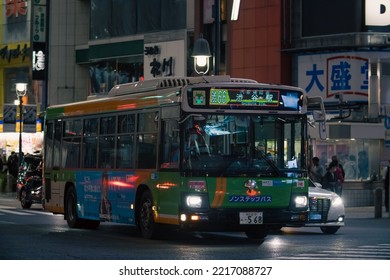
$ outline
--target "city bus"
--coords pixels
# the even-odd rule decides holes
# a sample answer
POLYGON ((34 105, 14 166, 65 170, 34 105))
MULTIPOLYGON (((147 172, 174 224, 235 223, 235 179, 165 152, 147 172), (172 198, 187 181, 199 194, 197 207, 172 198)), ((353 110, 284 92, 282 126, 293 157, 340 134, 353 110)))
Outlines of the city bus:
POLYGON ((295 87, 261 83, 248 79, 232 78, 228 76, 203 76, 199 77, 168 77, 117 85, 104 97, 92 97, 85 101, 51 106, 45 111, 44 142, 44 175, 43 206, 46 211, 63 215, 69 227, 76 228, 96 229, 102 222, 122 223, 137 226, 144 238, 157 238, 164 228, 172 227, 181 230, 206 231, 225 231, 244 232, 248 238, 263 239, 275 224, 304 225, 308 218, 308 184, 307 159, 308 125, 307 108, 309 100, 304 91, 295 87))

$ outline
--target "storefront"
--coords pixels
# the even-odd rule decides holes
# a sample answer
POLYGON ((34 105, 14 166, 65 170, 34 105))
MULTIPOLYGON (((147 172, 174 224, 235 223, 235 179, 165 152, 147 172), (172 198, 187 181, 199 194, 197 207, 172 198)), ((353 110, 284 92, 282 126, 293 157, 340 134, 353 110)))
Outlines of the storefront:
POLYGON ((0 5, 1 25, 0 66, 0 154, 3 158, 7 158, 12 151, 18 152, 19 148, 19 138, 21 135, 22 141, 22 153, 30 153, 42 149, 42 132, 41 121, 39 117, 41 101, 41 87, 39 81, 33 81, 31 68, 32 62, 32 50, 30 38, 31 30, 32 7, 24 1, 19 2, 17 6, 13 6, 12 1, 2 1, 2 5, 0 5), (19 99, 16 90, 16 78, 19 73, 23 73, 28 78, 28 85, 23 97, 19 99), (22 100, 22 107, 17 104, 22 100))
POLYGON ((298 56, 297 60, 298 66, 298 85, 307 91, 308 96, 320 96, 324 101, 327 112, 327 138, 322 140, 316 129, 311 129, 311 157, 316 156, 320 159, 320 164, 326 167, 330 163, 332 156, 336 155, 344 168, 345 174, 344 192, 355 205, 364 205, 373 200, 373 191, 376 187, 380 187, 384 172, 390 156, 389 150, 385 146, 385 131, 383 121, 386 116, 388 103, 386 99, 387 83, 386 79, 388 75, 384 62, 390 57, 390 51, 355 51, 353 52, 329 52, 298 56))

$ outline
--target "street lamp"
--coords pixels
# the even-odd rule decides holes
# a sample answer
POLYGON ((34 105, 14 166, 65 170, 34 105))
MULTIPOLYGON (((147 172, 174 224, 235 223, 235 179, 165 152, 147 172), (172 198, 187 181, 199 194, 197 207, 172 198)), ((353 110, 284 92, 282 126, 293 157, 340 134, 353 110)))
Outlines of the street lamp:
POLYGON ((194 69, 198 74, 202 75, 206 74, 209 70, 209 58, 212 56, 210 50, 209 44, 206 39, 203 38, 203 34, 200 34, 200 37, 195 41, 192 56, 194 59, 194 69))
POLYGON ((21 165, 22 161, 22 139, 23 119, 23 96, 25 96, 27 92, 28 79, 27 75, 23 72, 18 72, 16 75, 15 88, 16 86, 16 94, 19 100, 19 153, 18 157, 19 161, 19 166, 21 165))

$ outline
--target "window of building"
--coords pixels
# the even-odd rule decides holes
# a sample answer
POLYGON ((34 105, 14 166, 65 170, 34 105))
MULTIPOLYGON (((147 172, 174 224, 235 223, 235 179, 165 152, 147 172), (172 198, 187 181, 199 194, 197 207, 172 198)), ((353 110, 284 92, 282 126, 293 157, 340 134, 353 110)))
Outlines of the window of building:
POLYGON ((354 140, 347 139, 329 140, 324 141, 320 140, 315 140, 315 144, 313 146, 313 156, 317 156, 320 160, 320 163, 325 169, 331 161, 333 156, 336 155, 342 165, 345 172, 345 181, 364 181, 369 180, 374 177, 380 178, 381 174, 380 159, 380 140, 362 139, 356 139, 354 140))
POLYGON ((90 94, 101 94, 108 93, 112 87, 118 84, 121 84, 138 81, 143 75, 143 62, 132 62, 132 59, 128 58, 119 58, 112 60, 105 60, 98 63, 92 64, 89 66, 90 80, 90 94))
POLYGON ((109 38, 125 36, 165 30, 186 29, 186 15, 187 13, 186 0, 91 0, 90 35, 91 40, 105 39, 109 38))

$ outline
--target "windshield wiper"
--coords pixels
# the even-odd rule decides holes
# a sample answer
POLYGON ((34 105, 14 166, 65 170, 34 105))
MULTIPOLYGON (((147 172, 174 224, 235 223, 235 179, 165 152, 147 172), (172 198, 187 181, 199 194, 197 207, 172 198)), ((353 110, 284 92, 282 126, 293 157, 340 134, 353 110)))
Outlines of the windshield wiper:
POLYGON ((271 167, 276 174, 276 175, 281 176, 283 176, 283 174, 277 167, 274 162, 265 155, 263 151, 261 151, 260 150, 259 155, 260 158, 265 160, 270 167, 271 165, 271 167))

